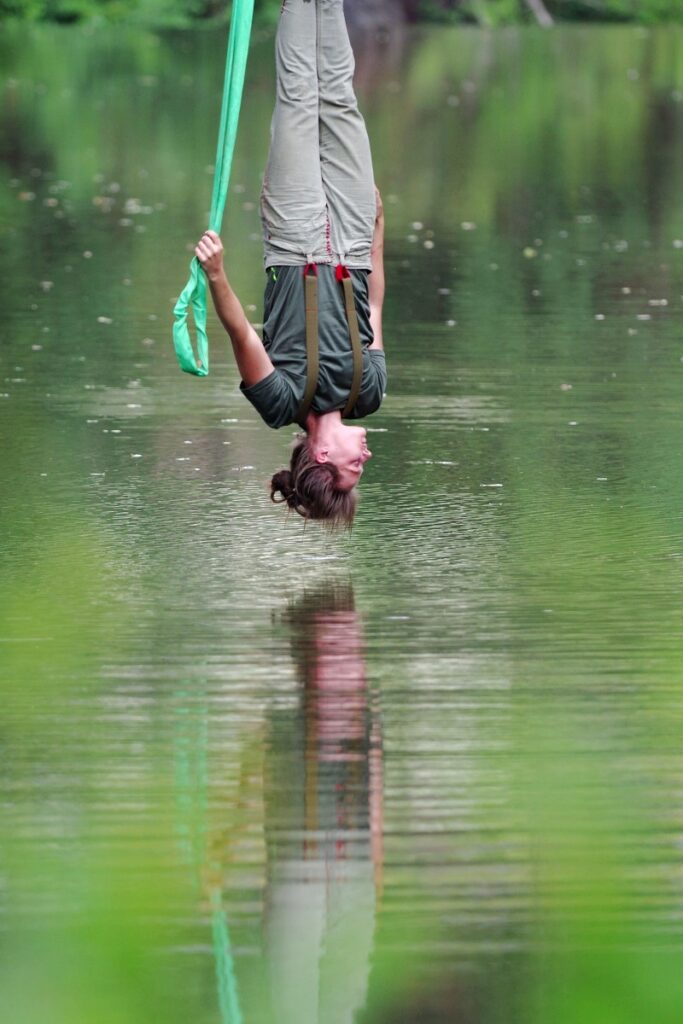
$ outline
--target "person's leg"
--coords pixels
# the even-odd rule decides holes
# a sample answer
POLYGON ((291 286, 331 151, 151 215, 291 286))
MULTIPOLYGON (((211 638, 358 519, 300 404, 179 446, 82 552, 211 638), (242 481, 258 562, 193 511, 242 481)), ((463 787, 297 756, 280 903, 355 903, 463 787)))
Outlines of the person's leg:
POLYGON ((371 249, 376 213, 373 167, 369 140, 363 117, 359 112, 353 85, 355 65, 344 14, 343 0, 316 0, 318 12, 318 74, 320 137, 320 156, 323 184, 329 209, 333 250, 339 259, 350 267, 371 269, 371 249))
POLYGON ((283 0, 276 42, 276 101, 271 127, 271 143, 261 199, 266 265, 305 263, 309 257, 315 262, 331 262, 326 199, 321 177, 319 143, 319 105, 317 67, 317 17, 315 0, 283 0))

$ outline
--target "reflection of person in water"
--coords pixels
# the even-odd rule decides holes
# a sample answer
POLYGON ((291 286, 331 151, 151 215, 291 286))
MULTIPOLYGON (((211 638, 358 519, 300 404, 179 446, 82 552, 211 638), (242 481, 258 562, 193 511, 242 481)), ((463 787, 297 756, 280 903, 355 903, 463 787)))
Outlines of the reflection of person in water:
POLYGON ((282 1024, 350 1024, 365 1003, 377 897, 381 890, 382 852, 382 759, 379 715, 368 693, 361 624, 350 585, 306 593, 285 615, 291 631, 292 648, 302 687, 300 704, 293 712, 279 711, 272 716, 266 782, 266 839, 268 850, 268 884, 265 925, 273 1018, 282 1024))

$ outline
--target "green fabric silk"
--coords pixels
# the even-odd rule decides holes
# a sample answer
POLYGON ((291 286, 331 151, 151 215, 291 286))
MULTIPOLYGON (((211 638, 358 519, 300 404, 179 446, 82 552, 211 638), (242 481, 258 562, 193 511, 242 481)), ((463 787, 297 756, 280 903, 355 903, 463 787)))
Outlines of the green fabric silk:
MULTIPOLYGON (((248 55, 253 16, 254 0, 233 0, 228 43, 223 93, 209 224, 211 230, 220 232, 224 213, 237 134, 248 55)), ((190 277, 174 308, 173 340, 178 361, 183 371, 199 376, 207 376, 209 372, 209 348, 206 328, 207 318, 206 279, 196 255, 190 264, 190 277), (188 325, 188 313, 191 306, 197 337, 197 353, 193 348, 188 325)))

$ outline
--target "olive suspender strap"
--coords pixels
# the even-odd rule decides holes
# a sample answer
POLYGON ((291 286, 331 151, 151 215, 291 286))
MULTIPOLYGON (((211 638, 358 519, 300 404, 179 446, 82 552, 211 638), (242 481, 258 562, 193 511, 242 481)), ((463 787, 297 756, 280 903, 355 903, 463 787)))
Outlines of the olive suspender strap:
MULTIPOLYGON (((317 268, 315 264, 307 264, 304 269, 306 320, 307 379, 304 397, 296 415, 296 421, 303 427, 317 387, 319 367, 318 324, 318 289, 317 268)), ((362 380, 363 367, 362 350, 352 279, 347 268, 341 265, 336 269, 336 277, 343 287, 345 307, 351 341, 353 357, 353 376, 349 398, 341 416, 346 418, 353 411, 359 396, 362 380)))
POLYGON ((317 268, 315 264, 307 264, 304 270, 306 323, 307 377, 305 393, 296 415, 296 421, 303 427, 317 388, 319 369, 318 320, 318 289, 317 268))
POLYGON ((344 292, 345 305, 353 353, 353 373, 351 390, 348 401, 342 413, 343 418, 349 416, 355 407, 360 391, 362 379, 363 368, 362 349, 352 281, 351 275, 346 267, 340 266, 337 270, 337 278, 341 280, 344 292))

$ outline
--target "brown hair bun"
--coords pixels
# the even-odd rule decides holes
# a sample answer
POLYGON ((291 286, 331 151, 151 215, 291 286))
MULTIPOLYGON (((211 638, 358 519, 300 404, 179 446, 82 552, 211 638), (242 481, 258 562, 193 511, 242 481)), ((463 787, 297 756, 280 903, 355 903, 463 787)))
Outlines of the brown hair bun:
POLYGON ((285 503, 290 504, 295 494, 294 480, 290 470, 283 469, 274 474, 271 480, 271 500, 276 503, 285 503))

